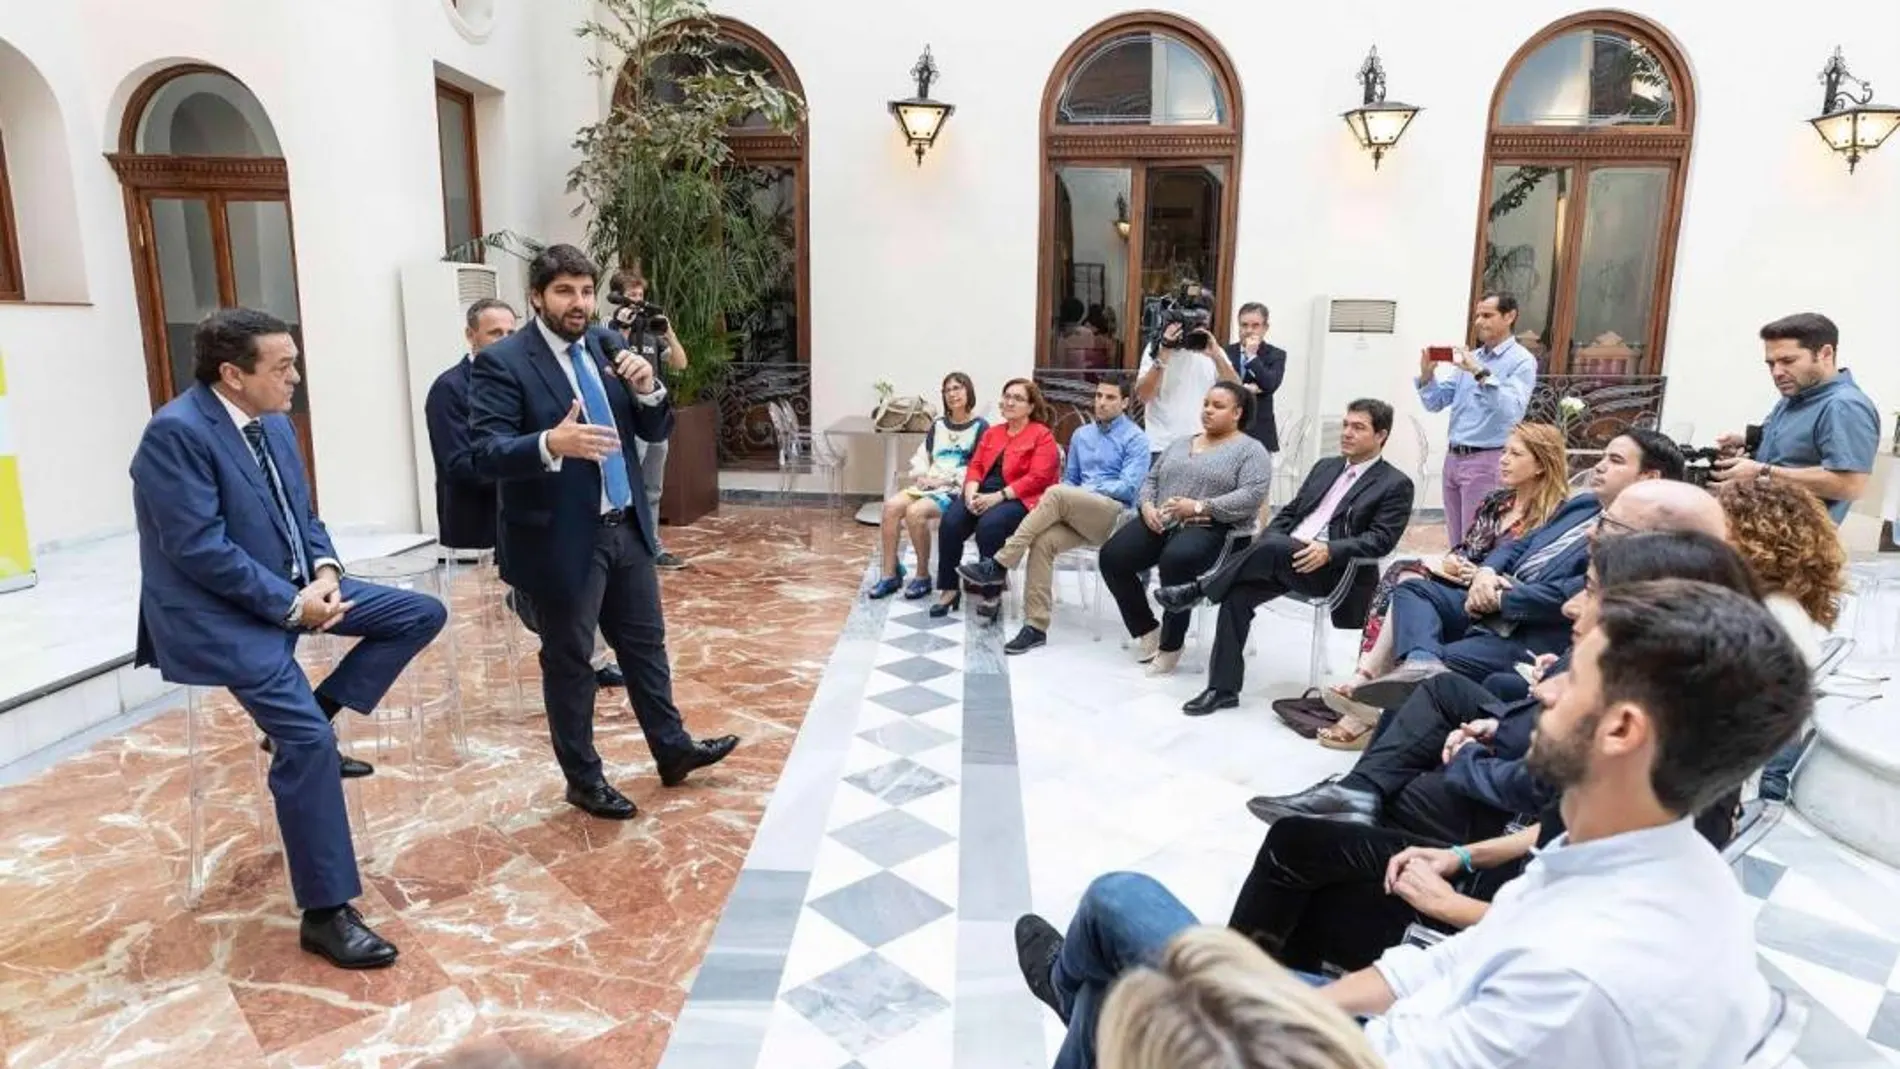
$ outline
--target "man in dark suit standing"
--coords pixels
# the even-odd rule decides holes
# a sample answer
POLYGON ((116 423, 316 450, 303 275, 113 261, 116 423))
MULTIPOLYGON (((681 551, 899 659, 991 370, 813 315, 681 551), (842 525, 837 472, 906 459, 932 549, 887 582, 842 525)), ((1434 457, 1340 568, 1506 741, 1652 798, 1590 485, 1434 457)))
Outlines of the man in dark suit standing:
MULTIPOLYGON (((425 399, 425 413, 434 463, 439 542, 449 549, 493 549, 497 542, 498 495, 494 482, 482 477, 475 469, 469 402, 474 354, 514 333, 518 319, 511 305, 496 298, 483 298, 471 304, 466 314, 465 335, 469 348, 461 360, 438 376, 425 399)), ((529 630, 538 632, 538 619, 529 601, 512 591, 509 601, 529 630)), ((598 687, 623 687, 624 675, 610 662, 595 670, 598 687)))
POLYGON ((657 574, 655 521, 644 494, 634 440, 664 441, 674 420, 668 397, 651 364, 622 349, 609 362, 602 342, 612 331, 590 328, 595 309, 597 266, 576 247, 555 244, 530 263, 529 297, 535 313, 531 325, 482 351, 474 361, 471 400, 476 472, 500 484, 499 556, 504 581, 531 598, 539 617, 544 693, 554 751, 568 782, 567 801, 592 815, 610 819, 631 819, 636 806, 606 781, 592 738, 596 684, 590 660, 596 626, 604 633, 627 675, 631 702, 665 786, 679 786, 691 771, 723 760, 739 743, 734 735, 696 742, 688 735, 672 698, 657 574))
MULTIPOLYGON (((1190 716, 1238 706, 1244 671, 1244 650, 1255 611, 1262 604, 1290 591, 1316 596, 1332 591, 1355 559, 1377 559, 1392 551, 1408 524, 1414 499, 1413 481, 1380 457, 1393 423, 1393 407, 1378 399, 1360 399, 1349 404, 1340 432, 1341 456, 1323 459, 1315 465, 1292 502, 1278 511, 1264 534, 1218 570, 1192 583, 1158 589, 1157 600, 1166 611, 1185 611, 1204 596, 1220 606, 1207 689, 1183 707, 1190 716)), ((1359 580, 1333 614, 1335 627, 1361 627, 1379 576, 1374 569, 1360 569, 1359 580)))
POLYGON ((398 951, 368 927, 349 902, 362 893, 339 776, 343 773, 330 720, 344 707, 369 714, 406 665, 443 627, 447 613, 439 600, 346 579, 326 529, 313 509, 288 411, 298 383, 297 346, 286 324, 262 312, 239 308, 217 311, 198 325, 194 340, 196 385, 159 409, 145 430, 131 466, 142 567, 136 664, 157 666, 169 682, 228 689, 267 736, 273 756, 269 779, 297 903, 303 908, 300 946, 346 969, 391 965, 398 951), (294 656, 299 633, 325 631, 362 639, 314 691, 294 656))
POLYGON ((1240 338, 1225 349, 1240 378, 1241 385, 1256 396, 1255 417, 1247 432, 1273 454, 1281 451, 1273 399, 1284 378, 1287 358, 1286 350, 1264 342, 1270 321, 1267 306, 1258 302, 1249 302, 1241 306, 1237 319, 1240 338))

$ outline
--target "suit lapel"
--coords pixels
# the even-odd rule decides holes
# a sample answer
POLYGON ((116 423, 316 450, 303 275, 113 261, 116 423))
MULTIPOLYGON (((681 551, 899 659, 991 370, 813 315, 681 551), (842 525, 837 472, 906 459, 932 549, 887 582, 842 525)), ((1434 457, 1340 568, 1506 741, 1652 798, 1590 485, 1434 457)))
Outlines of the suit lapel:
MULTIPOLYGON (((207 386, 194 387, 194 398, 202 416, 209 422, 212 436, 226 452, 229 460, 239 470, 255 492, 286 544, 290 543, 290 535, 280 510, 253 452, 222 403, 207 386)), ((270 440, 268 423, 266 423, 266 443, 270 440)))
POLYGON ((1318 462, 1299 496, 1300 516, 1307 516, 1317 509, 1338 477, 1345 464, 1343 457, 1328 457, 1318 462))
POLYGON ((1335 516, 1342 516, 1372 482, 1383 477, 1386 463, 1381 457, 1366 468, 1350 487, 1335 512, 1335 516))
POLYGON ((528 334, 529 362, 556 403, 558 410, 564 415, 577 396, 558 362, 566 358, 552 351, 543 335, 537 321, 531 319, 523 331, 528 334))

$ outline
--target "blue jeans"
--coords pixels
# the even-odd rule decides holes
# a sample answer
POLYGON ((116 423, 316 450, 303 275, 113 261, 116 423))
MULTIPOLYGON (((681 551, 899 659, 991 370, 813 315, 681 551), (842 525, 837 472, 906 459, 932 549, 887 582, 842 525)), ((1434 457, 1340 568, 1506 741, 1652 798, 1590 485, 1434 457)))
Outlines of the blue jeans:
POLYGON ((1805 734, 1781 749, 1764 767, 1759 784, 1759 796, 1767 801, 1787 802, 1791 787, 1791 777, 1813 736, 1805 734))
POLYGON ((1117 871, 1097 878, 1089 887, 1071 921, 1060 953, 1052 969, 1052 981, 1069 1031, 1055 1061, 1055 1069, 1092 1069, 1096 1065, 1095 1034, 1102 1005, 1111 985, 1124 971, 1139 965, 1156 963, 1162 950, 1176 934, 1199 923, 1193 914, 1161 884, 1146 875, 1117 871))

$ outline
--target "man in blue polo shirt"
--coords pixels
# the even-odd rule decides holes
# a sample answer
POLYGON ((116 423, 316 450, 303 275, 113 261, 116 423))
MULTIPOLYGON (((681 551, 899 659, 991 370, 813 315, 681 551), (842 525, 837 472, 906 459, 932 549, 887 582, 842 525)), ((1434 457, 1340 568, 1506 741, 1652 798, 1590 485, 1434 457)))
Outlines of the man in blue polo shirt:
POLYGON ((958 570, 967 582, 977 588, 1001 587, 1007 580, 1007 571, 1029 560, 1024 591, 1025 625, 1004 647, 1007 654, 1019 654, 1045 644, 1051 619, 1054 561, 1060 553, 1085 545, 1099 545, 1106 541, 1133 503, 1150 467, 1150 439, 1125 413, 1129 398, 1125 382, 1111 377, 1097 383, 1093 401, 1094 422, 1076 430, 1070 440, 1061 484, 1046 492, 994 558, 965 565, 958 570))
POLYGON ((1751 457, 1743 455, 1744 437, 1726 433, 1716 440, 1725 457, 1715 462, 1711 480, 1720 483, 1744 480, 1783 481, 1805 488, 1824 501, 1837 525, 1844 520, 1850 507, 1865 492, 1878 446, 1881 419, 1873 402, 1857 385, 1850 371, 1837 365, 1838 327, 1827 317, 1817 313, 1800 313, 1776 320, 1760 328, 1766 363, 1781 397, 1762 425, 1760 442, 1751 457))
POLYGON ((1419 399, 1427 411, 1437 412, 1449 407, 1449 450, 1443 469, 1443 504, 1450 545, 1461 542, 1484 498, 1500 485, 1499 459, 1511 429, 1523 420, 1536 381, 1537 361, 1513 336, 1519 306, 1512 294, 1490 293, 1480 298, 1473 311, 1474 332, 1481 347, 1474 352, 1457 352, 1450 376, 1438 380, 1429 349, 1421 352, 1419 376, 1415 383, 1419 399))

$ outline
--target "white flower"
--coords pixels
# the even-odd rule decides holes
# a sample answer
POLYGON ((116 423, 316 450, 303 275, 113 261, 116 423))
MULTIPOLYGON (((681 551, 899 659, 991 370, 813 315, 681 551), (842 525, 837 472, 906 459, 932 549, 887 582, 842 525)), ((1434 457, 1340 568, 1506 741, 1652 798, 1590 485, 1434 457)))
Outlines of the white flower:
POLYGON ((1583 399, 1572 396, 1562 398, 1558 406, 1560 415, 1566 420, 1573 419, 1585 412, 1587 406, 1583 399))

